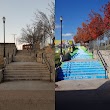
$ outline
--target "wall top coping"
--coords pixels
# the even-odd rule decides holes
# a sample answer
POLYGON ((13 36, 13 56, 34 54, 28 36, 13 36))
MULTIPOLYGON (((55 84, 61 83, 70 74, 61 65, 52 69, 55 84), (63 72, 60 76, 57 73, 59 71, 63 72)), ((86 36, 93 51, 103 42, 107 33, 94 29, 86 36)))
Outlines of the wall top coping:
MULTIPOLYGON (((6 44, 14 44, 15 46, 15 43, 5 43, 6 44)), ((4 43, 0 43, 0 44, 4 44, 4 43)))

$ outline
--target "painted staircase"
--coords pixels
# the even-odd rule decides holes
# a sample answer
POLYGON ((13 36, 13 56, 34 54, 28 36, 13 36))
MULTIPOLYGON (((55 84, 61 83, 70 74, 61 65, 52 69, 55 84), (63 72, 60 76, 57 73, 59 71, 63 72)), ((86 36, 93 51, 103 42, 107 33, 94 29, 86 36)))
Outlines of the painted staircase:
POLYGON ((107 78, 107 74, 104 67, 103 68, 103 63, 102 65, 101 61, 94 59, 93 58, 92 54, 87 51, 86 48, 79 46, 77 50, 73 53, 71 53, 71 60, 69 61, 63 62, 61 66, 62 67, 57 70, 58 74, 58 80, 74 80, 89 79, 102 79, 107 78))
POLYGON ((47 64, 37 63, 34 57, 30 55, 31 54, 27 52, 29 51, 24 50, 20 50, 14 58, 14 62, 11 63, 6 65, 5 71, 4 74, 4 81, 20 80, 50 80, 50 73, 46 65, 47 64))

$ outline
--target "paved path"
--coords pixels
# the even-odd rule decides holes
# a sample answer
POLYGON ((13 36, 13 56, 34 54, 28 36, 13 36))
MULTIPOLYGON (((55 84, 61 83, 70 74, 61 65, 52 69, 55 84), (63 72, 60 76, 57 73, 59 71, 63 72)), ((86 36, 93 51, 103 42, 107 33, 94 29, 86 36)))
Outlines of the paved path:
POLYGON ((31 90, 27 91, 19 90, 15 91, 10 90, 6 91, 0 91, 0 110, 53 110, 56 108, 54 107, 55 105, 54 95, 55 97, 54 92, 55 91, 48 90, 42 91, 44 90, 30 91, 31 90))
POLYGON ((4 82, 0 84, 0 90, 54 90, 55 86, 54 87, 54 82, 44 81, 10 81, 8 82, 4 82))
POLYGON ((65 81, 67 82, 63 81, 55 83, 59 86, 56 89, 55 96, 56 94, 56 110, 84 110, 82 109, 87 110, 109 110, 108 108, 110 105, 110 80, 98 79, 100 80, 90 80, 74 81, 65 81))
POLYGON ((11 81, 9 82, 5 82, 0 84, 0 110, 55 110, 55 96, 54 83, 50 83, 49 81, 11 81))
MULTIPOLYGON (((63 80, 55 83, 59 86, 58 87, 54 89, 57 91, 62 91, 65 90, 63 91, 68 90, 87 90, 96 89, 100 87, 102 85, 108 81, 107 79, 90 79, 92 80, 88 79, 90 80, 63 80)), ((106 85, 106 86, 110 86, 109 84, 110 84, 110 83, 106 85)))

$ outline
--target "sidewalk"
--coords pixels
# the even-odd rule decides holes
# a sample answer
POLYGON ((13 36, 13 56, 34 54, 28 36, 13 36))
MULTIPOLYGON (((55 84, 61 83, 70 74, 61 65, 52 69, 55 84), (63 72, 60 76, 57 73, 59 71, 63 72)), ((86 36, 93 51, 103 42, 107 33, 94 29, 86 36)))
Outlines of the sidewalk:
POLYGON ((6 82, 0 83, 0 90, 54 90, 55 86, 54 82, 44 81, 8 81, 10 82, 6 82))
POLYGON ((55 110, 55 91, 54 89, 55 87, 53 82, 43 81, 13 81, 9 82, 5 82, 0 84, 0 110, 55 110))
POLYGON ((55 83, 59 86, 57 87, 56 88, 56 93, 55 91, 56 100, 55 98, 56 102, 56 110, 84 110, 82 109, 87 110, 109 110, 110 108, 109 109, 110 103, 110 80, 98 79, 100 80, 91 80, 69 81, 60 81, 55 83))

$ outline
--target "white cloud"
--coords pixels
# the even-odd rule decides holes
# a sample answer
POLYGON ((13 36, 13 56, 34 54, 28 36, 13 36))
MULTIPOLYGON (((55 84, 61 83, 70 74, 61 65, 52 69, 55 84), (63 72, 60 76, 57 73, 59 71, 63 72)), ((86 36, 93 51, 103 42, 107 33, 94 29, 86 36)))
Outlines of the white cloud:
POLYGON ((65 33, 67 34, 63 34, 61 35, 65 37, 69 37, 73 36, 73 33, 65 33))
MULTIPOLYGON (((61 28, 61 25, 57 24, 55 26, 56 30, 57 29, 61 28)), ((62 25, 62 27, 63 27, 63 26, 62 25)))
POLYGON ((61 28, 61 25, 56 24, 55 27, 56 29, 61 28))

